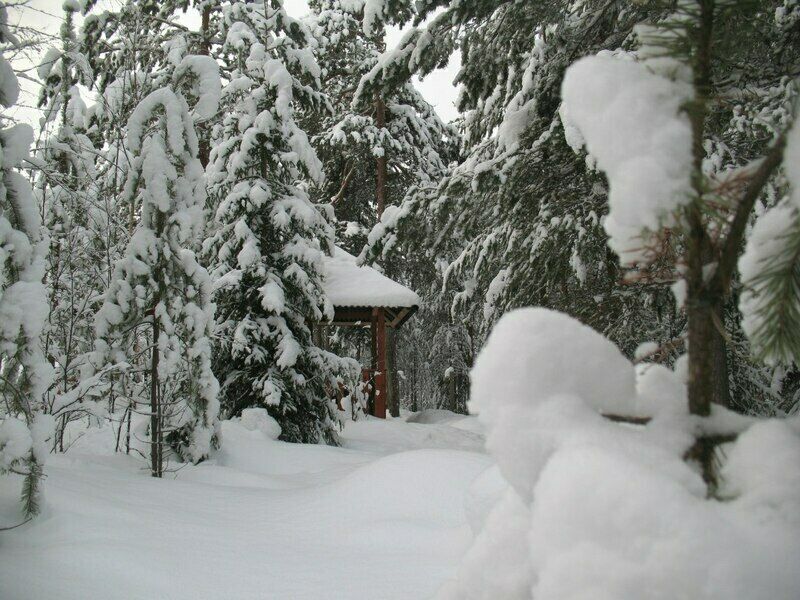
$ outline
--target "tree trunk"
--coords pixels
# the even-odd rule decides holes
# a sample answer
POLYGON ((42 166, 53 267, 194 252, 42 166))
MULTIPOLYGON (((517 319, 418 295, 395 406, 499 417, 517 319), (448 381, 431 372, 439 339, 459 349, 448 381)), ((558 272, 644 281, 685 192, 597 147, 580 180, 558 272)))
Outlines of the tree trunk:
POLYGON ((153 346, 151 354, 151 390, 150 399, 151 403, 150 428, 151 450, 151 476, 159 478, 162 476, 161 436, 161 410, 158 393, 159 392, 158 377, 159 355, 158 340, 159 342, 159 330, 157 321, 155 315, 153 315, 153 346))
POLYGON ((690 295, 687 304, 689 359, 688 387, 689 411, 693 414, 707 417, 710 413, 710 406, 715 393, 713 387, 715 379, 713 371, 715 365, 714 356, 714 343, 715 327, 713 321, 711 305, 698 298, 690 295))
MULTIPOLYGON (((204 169, 209 164, 210 152, 209 129, 205 123, 198 123, 198 135, 199 139, 198 148, 198 157, 204 169)), ((210 54, 210 43, 209 39, 210 17, 211 8, 207 6, 202 10, 201 21, 201 41, 199 54, 207 56, 210 54)))
MULTIPOLYGON (((381 405, 388 406, 390 413, 393 417, 399 416, 399 396, 395 370, 396 344, 394 331, 386 331, 386 337, 384 341, 387 347, 387 352, 385 368, 386 385, 384 386, 386 395, 382 400, 381 405)), ((387 165, 386 150, 384 146, 382 155, 376 158, 376 204, 378 221, 380 221, 386 205, 386 193, 387 165)), ((381 94, 377 93, 374 100, 376 126, 380 129, 385 128, 385 104, 381 94)), ((378 402, 376 404, 376 415, 379 411, 378 402)))
MULTIPOLYGON (((386 156, 386 148, 383 148, 383 154, 376 159, 376 199, 378 220, 380 220, 384 211, 386 202, 387 157, 386 156)), ((380 94, 376 94, 375 102, 376 126, 381 129, 385 127, 385 104, 380 94)))
POLYGON ((455 371, 452 371, 448 379, 449 410, 453 412, 457 412, 457 391, 456 378, 455 371))
POLYGON ((713 319, 715 307, 721 304, 721 299, 705 280, 705 266, 713 259, 710 239, 705 228, 701 208, 705 187, 702 165, 705 154, 704 146, 707 105, 711 96, 711 50, 713 26, 714 0, 699 0, 700 11, 695 43, 694 86, 696 96, 688 110, 693 136, 693 173, 692 180, 695 196, 687 211, 687 219, 689 230, 686 248, 687 285, 688 355, 689 362, 688 385, 689 410, 693 415, 708 416, 714 396, 715 367, 720 361, 715 360, 715 338, 718 333, 713 319))
POLYGON ((411 398, 411 408, 410 406, 412 412, 417 412, 419 408, 418 407, 418 402, 417 379, 416 370, 415 368, 411 378, 411 384, 410 388, 411 398))
POLYGON ((133 399, 130 400, 129 408, 127 414, 126 430, 126 434, 125 453, 130 455, 131 424, 132 414, 136 407, 135 403, 133 399))
POLYGON ((731 407, 728 361, 727 358, 727 343, 725 333, 724 307, 721 301, 713 307, 714 322, 716 326, 714 328, 714 335, 712 343, 713 363, 713 393, 712 402, 718 404, 727 408, 731 407))

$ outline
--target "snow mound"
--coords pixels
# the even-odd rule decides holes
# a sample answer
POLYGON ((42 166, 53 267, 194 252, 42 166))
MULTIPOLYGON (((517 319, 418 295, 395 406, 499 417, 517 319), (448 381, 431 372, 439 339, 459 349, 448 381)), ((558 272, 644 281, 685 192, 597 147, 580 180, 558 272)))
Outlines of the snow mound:
POLYGON ((727 496, 737 497, 737 504, 744 510, 754 515, 762 522, 770 522, 780 527, 781 522, 789 523, 800 530, 800 514, 796 511, 800 503, 800 449, 800 432, 790 426, 800 424, 800 420, 796 417, 790 421, 780 421, 774 420, 755 424, 746 431, 731 448, 723 473, 727 496))
POLYGON ((322 494, 335 504, 344 505, 351 500, 358 508, 359 518, 365 520, 413 520, 418 523, 429 522, 457 526, 466 520, 465 514, 463 482, 473 480, 491 464, 486 455, 454 450, 415 450, 386 456, 357 469, 347 476, 329 486, 322 494), (387 507, 392 507, 388 514, 387 507))
POLYGON ((471 426, 477 419, 473 417, 465 417, 461 420, 435 424, 410 423, 397 419, 389 419, 385 420, 370 418, 347 422, 341 436, 343 447, 358 450, 369 450, 387 453, 413 449, 455 449, 474 452, 484 452, 485 439, 478 427, 471 426), (467 423, 466 426, 458 427, 461 423, 467 423))
POLYGON ((497 465, 492 465, 475 478, 468 491, 464 501, 466 516, 471 529, 475 535, 482 530, 493 508, 507 492, 509 488, 508 482, 504 479, 497 465))
POLYGON ((615 345, 589 327, 561 313, 542 308, 527 308, 506 313, 495 326, 477 360, 472 373, 473 386, 470 412, 477 412, 485 423, 496 423, 508 410, 540 403, 556 395, 574 395, 582 398, 600 411, 621 414, 631 414, 636 411, 636 382, 634 369, 628 360, 615 345))
POLYGON ((241 425, 246 429, 250 431, 260 431, 264 433, 272 440, 277 440, 281 434, 282 431, 280 426, 276 420, 268 414, 267 410, 263 408, 248 408, 242 410, 240 421, 241 425))
POLYGON ((428 424, 447 423, 463 418, 464 416, 445 409, 427 409, 410 415, 406 420, 407 422, 412 423, 428 424))

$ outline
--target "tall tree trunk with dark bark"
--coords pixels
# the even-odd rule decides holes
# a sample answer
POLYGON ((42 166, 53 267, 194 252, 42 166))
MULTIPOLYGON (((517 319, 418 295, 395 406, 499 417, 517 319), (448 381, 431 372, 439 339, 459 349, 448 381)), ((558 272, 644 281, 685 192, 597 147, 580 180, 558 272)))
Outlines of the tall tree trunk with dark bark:
POLYGON ((714 322, 715 308, 721 304, 722 296, 706 283, 706 267, 712 259, 711 241, 706 230, 701 207, 705 190, 702 163, 705 156, 704 142, 705 124, 711 92, 711 62, 714 0, 699 0, 700 13, 695 42, 694 83, 696 97, 687 109, 691 121, 693 137, 693 185, 695 198, 687 210, 688 238, 686 242, 687 292, 686 309, 688 324, 688 348, 689 362, 688 385, 689 409, 692 414, 706 416, 710 414, 711 403, 715 397, 714 384, 715 380, 714 369, 720 362, 714 354, 725 344, 715 342, 715 336, 720 335, 714 322))
POLYGON ((160 478, 162 475, 161 433, 161 409, 159 395, 159 381, 158 377, 159 357, 159 350, 158 346, 159 338, 159 331, 158 322, 154 313, 153 318, 153 345, 151 353, 151 364, 150 375, 151 379, 150 402, 150 431, 151 457, 151 476, 160 478))
MULTIPOLYGON (((209 127, 203 123, 198 123, 198 157, 204 169, 208 164, 210 156, 210 134, 209 127)), ((202 39, 199 52, 202 55, 208 56, 210 53, 210 41, 209 36, 211 7, 207 6, 203 8, 201 16, 201 35, 202 39)))
MULTIPOLYGON (((393 417, 399 417, 399 393, 396 372, 396 332, 388 327, 384 341, 387 345, 386 351, 387 389, 387 407, 393 417)), ((386 207, 387 165, 386 148, 382 147, 382 155, 376 157, 376 201, 377 217, 379 222, 386 207)), ((376 126, 381 129, 385 127, 386 109, 385 103, 381 94, 377 93, 374 100, 375 118, 376 126)), ((378 47, 385 48, 382 39, 378 47)))
POLYGON ((730 408, 731 406, 728 362, 727 339, 725 330, 724 309, 724 305, 720 302, 712 308, 712 313, 714 320, 714 336, 712 344, 713 364, 713 393, 712 402, 730 408))

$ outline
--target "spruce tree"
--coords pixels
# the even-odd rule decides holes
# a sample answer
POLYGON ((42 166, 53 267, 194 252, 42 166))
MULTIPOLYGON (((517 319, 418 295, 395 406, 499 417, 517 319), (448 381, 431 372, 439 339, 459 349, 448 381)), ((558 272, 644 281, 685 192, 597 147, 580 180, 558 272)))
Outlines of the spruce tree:
MULTIPOLYGON (((128 120, 134 110, 145 97, 156 89, 169 87, 189 103, 192 121, 201 138, 198 144, 198 156, 207 153, 207 122, 215 116, 220 85, 217 64, 207 55, 209 46, 203 31, 192 31, 179 22, 179 16, 190 7, 205 10, 212 2, 123 2, 116 10, 96 10, 85 18, 78 41, 78 48, 92 68, 93 79, 87 86, 95 92, 95 104, 90 108, 87 134, 98 150, 96 164, 99 210, 106 218, 102 239, 105 255, 97 264, 105 280, 104 288, 110 287, 115 276, 115 264, 124 258, 141 217, 141 205, 124 188, 133 167, 133 157, 126 143, 128 120)), ((118 420, 117 447, 130 451, 131 441, 137 438, 136 406, 152 395, 146 369, 128 369, 121 371, 112 365, 107 365, 108 374, 95 373, 94 378, 112 385, 107 396, 112 419, 118 420)), ((138 355, 150 346, 147 336, 132 340, 132 352, 138 355)))
POLYGON ((222 385, 221 398, 226 414, 236 416, 244 407, 263 406, 280 422, 284 441, 336 443, 338 412, 332 398, 341 364, 337 358, 313 344, 311 325, 332 317, 332 308, 322 290, 322 256, 331 249, 334 234, 325 217, 309 198, 303 180, 322 181, 322 167, 303 129, 298 125, 296 110, 326 110, 325 98, 319 93, 319 70, 308 47, 310 37, 307 28, 287 15, 280 2, 236 2, 223 6, 221 24, 223 68, 228 82, 223 91, 223 120, 213 130, 211 157, 207 172, 214 218, 205 247, 214 282, 217 311, 215 371, 222 385))
POLYGON ((384 92, 381 101, 384 106, 384 126, 378 126, 376 105, 373 96, 354 103, 360 79, 373 68, 380 54, 385 22, 372 22, 371 27, 376 33, 366 34, 362 14, 347 3, 336 0, 318 0, 311 3, 312 13, 309 20, 314 35, 322 85, 332 104, 333 114, 308 115, 306 119, 313 143, 322 162, 326 174, 325 185, 315 192, 320 200, 333 203, 337 218, 340 243, 351 253, 359 254, 366 241, 366 234, 378 221, 376 201, 377 157, 387 158, 386 205, 398 205, 409 188, 417 184, 436 182, 443 176, 448 162, 454 155, 458 133, 441 121, 430 104, 425 101, 409 79, 384 92))

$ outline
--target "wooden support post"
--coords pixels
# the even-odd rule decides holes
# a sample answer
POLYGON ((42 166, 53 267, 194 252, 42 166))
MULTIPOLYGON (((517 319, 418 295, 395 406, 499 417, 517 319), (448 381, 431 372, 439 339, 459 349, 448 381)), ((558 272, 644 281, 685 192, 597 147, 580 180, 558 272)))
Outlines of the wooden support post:
POLYGON ((376 336, 377 332, 377 316, 376 311, 374 308, 371 312, 370 339, 371 344, 370 349, 371 354, 370 371, 369 369, 371 383, 370 388, 368 408, 368 414, 375 416, 375 386, 374 375, 377 369, 377 340, 376 336))
POLYGON ((376 353, 374 377, 375 381, 375 391, 374 416, 381 418, 386 418, 387 399, 388 397, 386 349, 386 331, 385 310, 377 307, 374 311, 374 324, 376 353))

